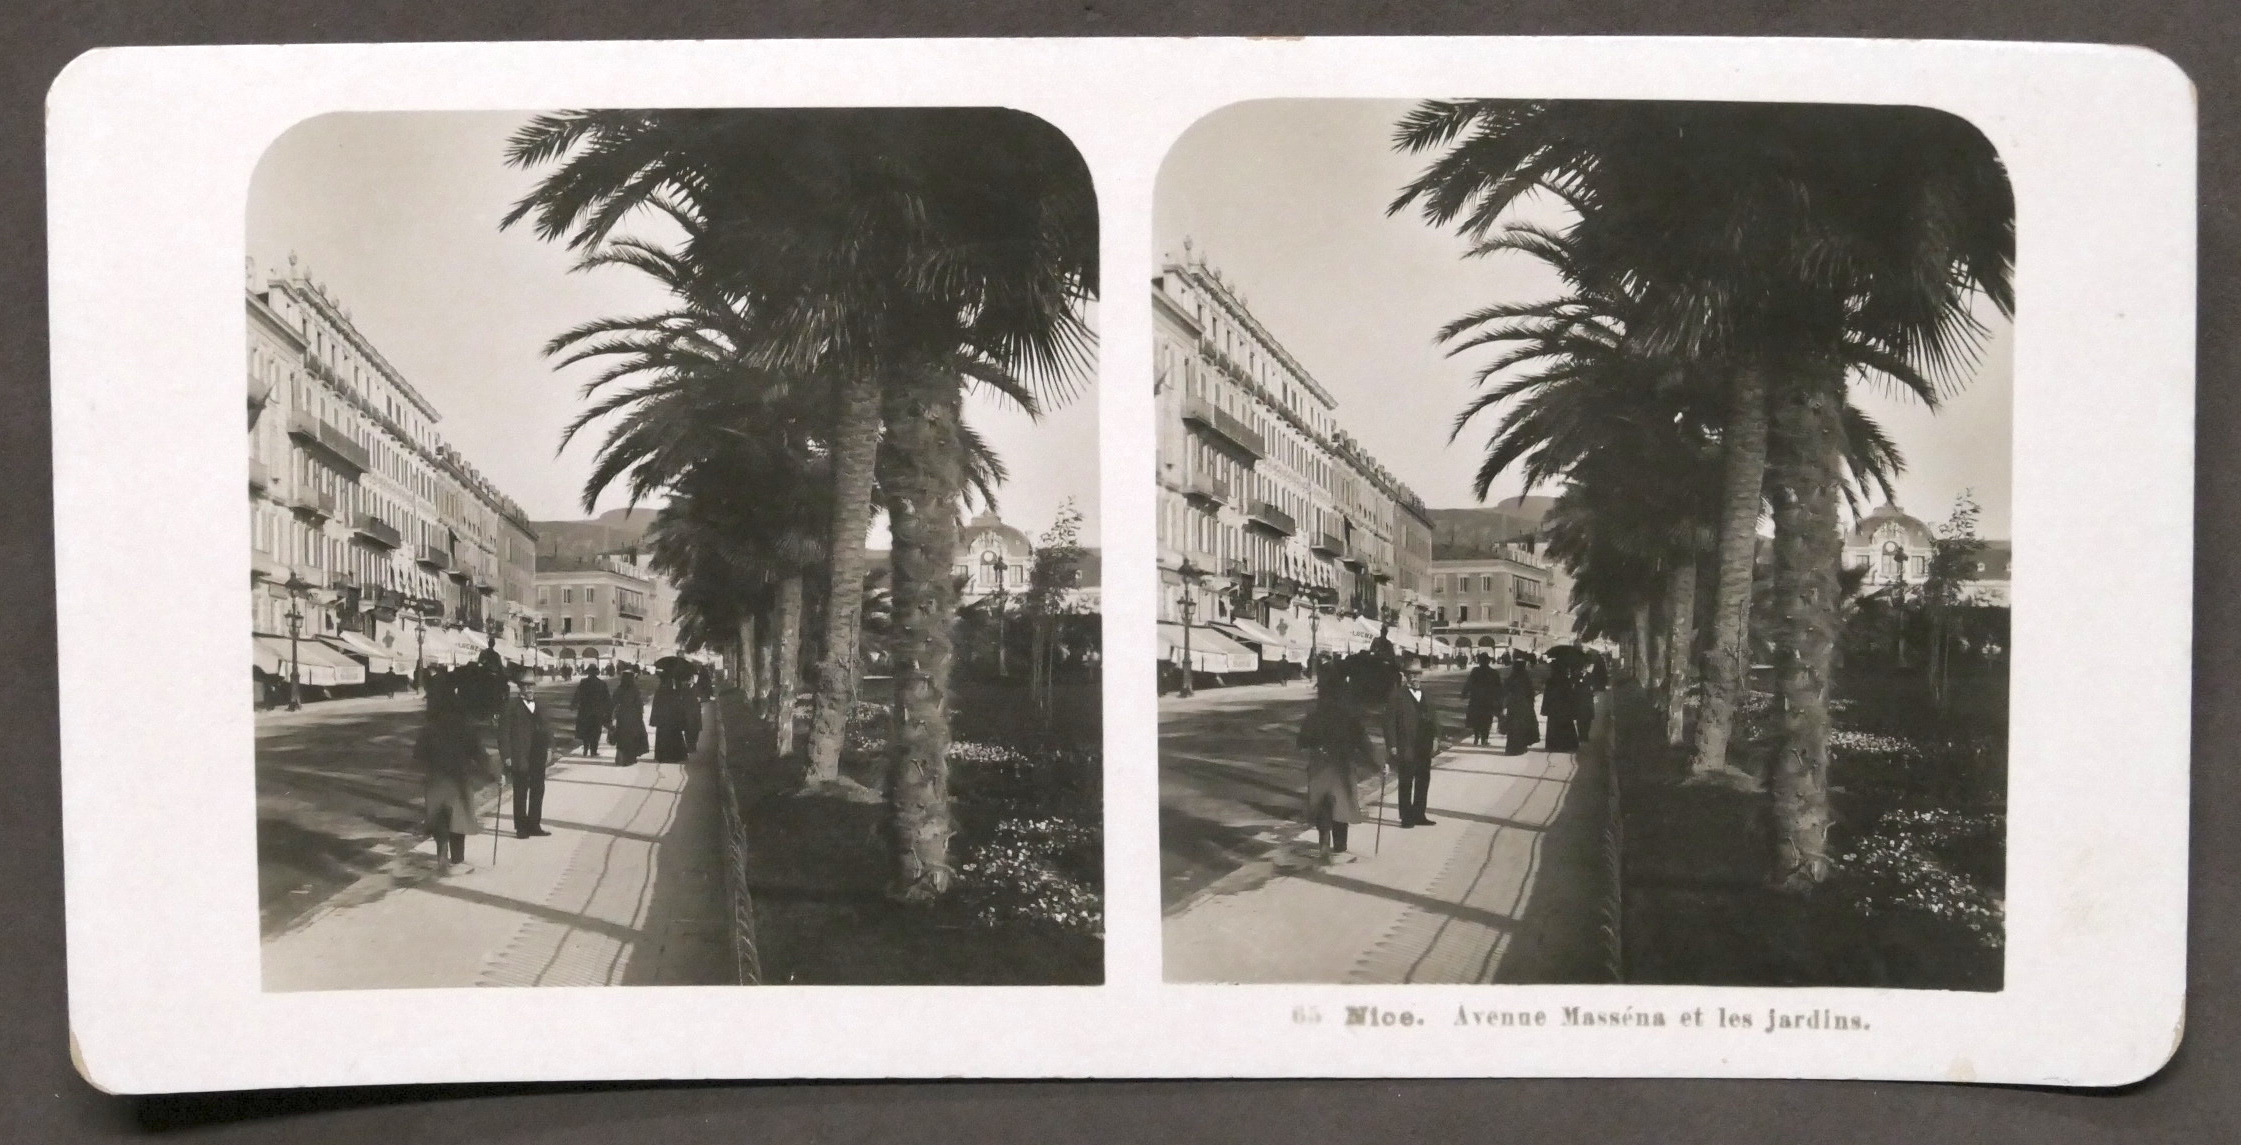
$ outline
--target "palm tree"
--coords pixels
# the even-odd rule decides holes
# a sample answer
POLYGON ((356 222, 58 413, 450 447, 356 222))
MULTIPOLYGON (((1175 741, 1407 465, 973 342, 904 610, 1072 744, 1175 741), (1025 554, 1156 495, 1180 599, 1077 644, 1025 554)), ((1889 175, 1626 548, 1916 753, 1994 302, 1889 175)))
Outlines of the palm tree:
MULTIPOLYGON (((1512 225, 1472 249, 1473 256, 1505 251, 1528 253, 1556 270, 1570 292, 1547 302, 1486 306, 1449 324, 1439 333, 1452 355, 1497 344, 1509 347, 1475 375, 1483 390, 1455 418, 1451 440, 1490 407, 1508 408, 1489 440, 1473 489, 1482 500, 1503 471, 1521 469, 1528 489, 1560 479, 1585 492, 1561 507, 1568 564, 1609 564, 1577 586, 1606 615, 1627 615, 1643 684, 1663 687, 1670 742, 1677 743, 1692 675, 1697 566, 1718 508, 1720 407, 1718 379, 1692 362, 1651 357, 1629 333, 1645 306, 1623 287, 1601 288, 1583 276, 1570 237, 1531 225, 1512 225), (1653 633, 1647 619, 1660 612, 1666 621, 1653 633)), ((1904 460, 1871 418, 1848 405, 1842 419, 1846 493, 1878 485, 1887 493, 1904 460)))
MULTIPOLYGON (((895 537, 897 605, 914 593, 935 604, 946 586, 905 587, 908 576, 946 580, 955 545, 954 507, 965 485, 956 412, 968 379, 1033 411, 1068 396, 1086 370, 1093 341, 1082 306, 1096 290, 1095 196, 1079 156, 1059 132, 1032 116, 1000 109, 819 110, 576 112, 538 118, 515 136, 508 158, 520 166, 561 163, 507 218, 508 224, 535 213, 541 236, 596 247, 633 211, 667 197, 688 201, 706 225, 684 252, 757 315, 770 335, 756 347, 763 363, 830 379, 840 410, 828 439, 835 463, 827 618, 811 747, 812 776, 833 777, 856 681, 857 614, 875 468, 893 475, 886 500, 895 537)), ((947 714, 941 704, 943 683, 902 689, 896 764, 899 895, 914 899, 938 896, 949 884, 945 784, 921 787, 916 776, 946 772, 947 714)), ((947 672, 947 616, 903 607, 898 613, 897 654, 918 677, 947 672)))
POLYGON ((1428 220, 1482 236, 1526 193, 1551 191, 1575 212, 1573 256, 1592 281, 1638 283, 1649 306, 1630 330, 1645 347, 1716 365, 1727 379, 1718 608, 1693 768, 1702 773, 1723 769, 1744 647, 1743 621, 1766 471, 1770 402, 1787 438, 1781 482, 1796 548, 1783 585, 1785 748, 1775 770, 1777 815, 1784 825, 1775 881, 1796 889, 1825 875, 1827 695, 1842 391, 1854 372, 1889 378, 1928 397, 1963 371, 1982 331, 1967 311, 1972 295, 2011 311, 2012 197, 1997 157, 1981 134, 1948 114, 1915 108, 1576 102, 1475 101, 1423 104, 1398 127, 1396 144, 1411 152, 1453 145, 1392 204, 1395 211, 1419 201, 1428 220))

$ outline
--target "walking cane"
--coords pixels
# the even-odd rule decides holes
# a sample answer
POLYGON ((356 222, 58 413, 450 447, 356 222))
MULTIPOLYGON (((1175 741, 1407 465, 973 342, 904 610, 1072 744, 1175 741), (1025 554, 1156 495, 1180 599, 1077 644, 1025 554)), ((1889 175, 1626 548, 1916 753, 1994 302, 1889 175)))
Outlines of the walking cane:
POLYGON ((1376 827, 1373 833, 1373 856, 1381 852, 1381 842, 1387 779, 1390 768, 1380 766, 1380 792, 1377 807, 1376 827))
POLYGON ((498 800, 494 808, 492 836, 493 842, 492 848, 493 852, 491 862, 493 869, 498 865, 499 836, 502 832, 505 807, 506 781, 503 760, 501 766, 498 800))

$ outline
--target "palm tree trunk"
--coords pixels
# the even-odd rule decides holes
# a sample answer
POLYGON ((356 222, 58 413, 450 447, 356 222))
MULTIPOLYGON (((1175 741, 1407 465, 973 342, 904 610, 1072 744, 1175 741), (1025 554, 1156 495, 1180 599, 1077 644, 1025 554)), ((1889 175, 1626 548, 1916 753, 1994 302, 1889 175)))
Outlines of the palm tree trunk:
POLYGON ((857 693, 863 585, 865 577, 865 542, 871 519, 873 488, 880 430, 880 385, 876 376, 850 377, 842 386, 840 420, 834 436, 833 465, 834 503, 828 549, 828 573, 822 653, 815 671, 815 689, 808 745, 808 783, 813 786, 837 782, 848 717, 857 693))
POLYGON ((898 871, 892 894, 906 901, 927 902, 946 894, 953 877, 949 856, 952 816, 948 785, 949 712, 947 707, 956 601, 953 567, 960 539, 958 507, 964 484, 960 430, 961 387, 956 378, 925 371, 888 390, 885 403, 887 437, 880 451, 881 485, 886 498, 892 536, 894 663, 896 717, 889 800, 898 871))
POLYGON ((773 642, 771 676, 772 696, 770 705, 776 755, 783 759, 793 754, 796 737, 794 713, 796 696, 799 690, 798 675, 803 607, 803 578, 797 574, 782 579, 778 584, 774 618, 775 638, 773 642))
POLYGON ((1820 883, 1830 872, 1828 837, 1832 819, 1828 787, 1829 691, 1839 607, 1838 571, 1842 553, 1837 506, 1839 411, 1843 391, 1841 375, 1823 371, 1788 389, 1777 401, 1775 434, 1779 441, 1774 482, 1783 493, 1776 534, 1775 622, 1780 646, 1781 745, 1771 773, 1776 841, 1772 883, 1785 890, 1802 891, 1820 883))
POLYGON ((1668 672, 1669 649, 1667 640, 1669 629, 1667 601, 1655 599, 1645 609, 1645 618, 1648 622, 1648 641, 1651 651, 1648 661, 1650 677, 1645 686, 1653 705, 1662 708, 1667 697, 1664 685, 1668 672))
POLYGON ((753 611, 744 611, 739 621, 738 626, 737 676, 739 685, 752 710, 755 706, 758 695, 758 684, 755 659, 758 638, 756 619, 753 611))
POLYGON ((1695 634, 1696 562, 1692 553, 1673 568, 1667 596, 1668 617, 1666 695, 1666 731, 1668 743, 1677 747, 1684 742, 1687 698, 1693 674, 1695 634))
POLYGON ((1731 378, 1731 405, 1726 427, 1725 467, 1718 549, 1719 563, 1716 617, 1703 678, 1703 691, 1691 768, 1692 775, 1699 778, 1732 773, 1726 754, 1744 675, 1759 514, 1767 455, 1766 377, 1759 363, 1746 363, 1731 378))
POLYGON ((1634 676, 1637 682, 1646 688, 1652 688, 1654 679, 1651 655, 1652 625, 1650 617, 1650 607, 1647 601, 1635 604, 1633 611, 1634 676))

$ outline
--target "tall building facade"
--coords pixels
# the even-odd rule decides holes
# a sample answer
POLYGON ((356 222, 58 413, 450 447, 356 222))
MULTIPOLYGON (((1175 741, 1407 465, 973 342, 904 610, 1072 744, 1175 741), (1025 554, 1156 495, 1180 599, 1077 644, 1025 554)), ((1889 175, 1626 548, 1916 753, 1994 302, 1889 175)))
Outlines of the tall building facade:
POLYGON ((1162 640, 1169 658, 1182 658, 1182 628, 1208 625, 1216 635, 1191 642, 1190 654, 1204 672, 1237 670, 1227 659, 1247 650, 1263 661, 1302 660, 1313 650, 1352 651, 1388 628, 1398 645, 1421 636, 1424 571, 1429 565, 1431 524, 1420 499, 1345 431, 1336 400, 1255 316, 1219 272, 1189 253, 1166 265, 1152 283, 1155 329, 1154 388, 1157 413, 1162 640))
MULTIPOLYGON (((534 608, 535 537, 525 513, 440 437, 438 409, 397 370, 351 320, 346 307, 291 259, 287 273, 262 277, 250 266, 247 286, 250 496, 252 527, 252 628, 259 637, 259 668, 278 675, 272 650, 281 636, 314 641, 360 662, 369 673, 408 673, 421 662, 460 660, 493 643, 518 660, 528 661, 539 621, 534 608)), ((312 669, 322 654, 299 650, 301 669, 312 669)))
POLYGON ((1535 652, 1573 640, 1570 610, 1570 580, 1564 568, 1526 545, 1500 544, 1481 549, 1443 550, 1429 565, 1435 635, 1466 652, 1514 647, 1535 652))
POLYGON ((545 557, 540 560, 536 580, 537 603, 549 622, 539 645, 560 663, 600 660, 648 664, 677 650, 669 609, 661 606, 658 580, 648 575, 642 558, 631 551, 586 557, 545 557))

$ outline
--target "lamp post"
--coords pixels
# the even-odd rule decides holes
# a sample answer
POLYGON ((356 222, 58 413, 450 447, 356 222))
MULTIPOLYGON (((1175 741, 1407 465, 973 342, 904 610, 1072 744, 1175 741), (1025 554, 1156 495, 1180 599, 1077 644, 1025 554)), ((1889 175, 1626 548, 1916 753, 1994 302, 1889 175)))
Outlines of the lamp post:
POLYGON ((290 646, 289 669, 290 692, 287 711, 299 711, 301 706, 300 651, 301 624, 304 618, 302 602, 310 586, 297 574, 292 572, 284 587, 289 594, 290 604, 285 616, 289 624, 290 646))
POLYGON ((1196 607, 1195 590, 1204 573, 1186 559, 1177 571, 1183 582, 1183 591, 1179 606, 1182 619, 1184 660, 1179 695, 1188 698, 1194 694, 1193 679, 1193 659, 1191 647, 1191 628, 1196 607))
POLYGON ((998 679, 1008 679, 1007 661, 1006 622, 1007 591, 1006 578, 1008 563, 1001 554, 997 554, 991 565, 996 581, 997 645, 998 679))

